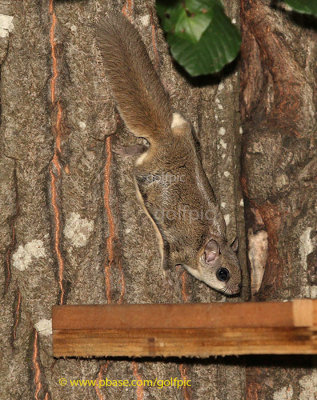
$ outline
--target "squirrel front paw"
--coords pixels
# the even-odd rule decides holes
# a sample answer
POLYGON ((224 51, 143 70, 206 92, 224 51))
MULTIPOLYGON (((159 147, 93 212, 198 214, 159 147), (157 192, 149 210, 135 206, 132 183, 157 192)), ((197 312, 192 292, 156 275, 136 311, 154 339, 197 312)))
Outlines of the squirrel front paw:
POLYGON ((113 152, 123 157, 128 157, 137 155, 141 155, 143 153, 147 150, 147 147, 145 145, 141 144, 134 144, 136 145, 126 146, 121 146, 119 145, 114 148, 113 147, 113 152))

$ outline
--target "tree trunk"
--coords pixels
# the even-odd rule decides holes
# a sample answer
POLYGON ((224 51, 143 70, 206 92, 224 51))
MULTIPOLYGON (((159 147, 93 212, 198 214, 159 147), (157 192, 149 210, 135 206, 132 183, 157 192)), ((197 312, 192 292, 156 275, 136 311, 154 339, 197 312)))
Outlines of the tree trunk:
MULTIPOLYGON (((313 72, 314 32, 294 22, 282 12, 270 8, 257 1, 242 1, 242 16, 244 33, 241 108, 244 127, 241 135, 239 116, 239 85, 236 62, 217 78, 188 79, 173 63, 154 11, 154 2, 112 1, 0 0, 0 25, 1 107, 0 200, 1 204, 0 249, 3 259, 1 311, 1 358, 0 399, 114 399, 245 399, 269 398, 275 391, 279 399, 308 399, 312 389, 308 358, 279 359, 276 366, 266 358, 234 358, 199 360, 169 360, 53 359, 51 343, 51 307, 56 304, 165 303, 249 300, 243 200, 240 188, 240 148, 243 141, 243 182, 249 243, 256 243, 251 249, 258 251, 259 236, 264 250, 257 265, 267 264, 261 289, 252 291, 254 299, 282 299, 315 295, 310 289, 314 284, 314 254, 313 171, 316 166, 312 156, 314 88, 315 78, 313 72), (122 10, 139 30, 164 85, 171 95, 174 108, 181 111, 193 124, 201 145, 203 166, 221 204, 231 240, 238 234, 240 241, 239 254, 244 276, 244 288, 240 298, 228 299, 216 293, 178 268, 174 273, 177 284, 172 290, 162 274, 157 243, 152 226, 136 199, 132 171, 134 158, 121 157, 117 148, 139 142, 125 128, 116 111, 94 40, 94 27, 98 18, 122 10), (161 387, 71 387, 70 379, 107 379, 115 380, 187 378, 191 381, 191 388, 161 387), (268 256, 265 260, 265 241, 268 240, 268 256), (268 21, 260 19, 264 9, 268 21), (67 379, 65 387, 58 380, 62 378, 67 379), (269 32, 261 24, 268 24, 269 32)), ((227 14, 239 22, 239 1, 225 0, 227 14)))
MULTIPOLYGON (((246 227, 248 234, 252 300, 278 300, 300 298, 316 298, 317 281, 316 270, 317 261, 316 238, 316 192, 317 161, 316 154, 316 73, 317 37, 313 19, 286 11, 282 8, 272 6, 271 1, 241 0, 241 22, 243 35, 240 104, 243 130, 242 173, 242 184, 246 201, 246 227)), ((246 386, 247 399, 313 399, 316 394, 317 380, 316 369, 310 368, 313 361, 310 357, 265 357, 247 361, 246 386)))

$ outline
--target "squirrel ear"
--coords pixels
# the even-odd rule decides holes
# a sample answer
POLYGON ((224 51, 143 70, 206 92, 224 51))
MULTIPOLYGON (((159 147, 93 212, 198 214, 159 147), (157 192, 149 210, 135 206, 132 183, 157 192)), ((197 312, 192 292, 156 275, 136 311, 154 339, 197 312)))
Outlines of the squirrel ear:
POLYGON ((208 241, 205 247, 204 255, 205 259, 205 262, 208 264, 213 263, 219 256, 219 246, 216 241, 212 239, 213 240, 208 241))
POLYGON ((238 237, 236 237, 233 242, 232 241, 231 247, 234 252, 237 252, 238 251, 239 243, 238 237))

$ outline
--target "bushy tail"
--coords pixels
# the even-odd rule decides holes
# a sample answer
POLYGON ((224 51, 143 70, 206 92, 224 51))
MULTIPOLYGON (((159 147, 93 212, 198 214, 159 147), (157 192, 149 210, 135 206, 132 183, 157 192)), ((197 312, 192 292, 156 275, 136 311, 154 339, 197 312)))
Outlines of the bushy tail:
POLYGON ((145 137, 150 141, 155 139, 157 136, 168 135, 171 131, 172 113, 168 96, 152 64, 148 54, 139 34, 132 24, 122 14, 115 14, 99 23, 96 32, 97 43, 101 52, 108 80, 122 117, 127 126, 132 133, 139 137, 145 137))

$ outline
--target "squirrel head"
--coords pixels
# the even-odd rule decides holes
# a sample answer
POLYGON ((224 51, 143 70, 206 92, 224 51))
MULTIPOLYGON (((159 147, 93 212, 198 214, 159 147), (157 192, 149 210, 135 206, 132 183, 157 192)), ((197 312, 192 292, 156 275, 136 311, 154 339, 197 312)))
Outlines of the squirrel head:
POLYGON ((230 245, 221 238, 212 237, 207 240, 198 252, 198 256, 196 260, 196 269, 187 265, 183 265, 188 272, 214 289, 227 295, 239 294, 241 287, 241 271, 236 253, 238 246, 238 241, 237 239, 230 245))

